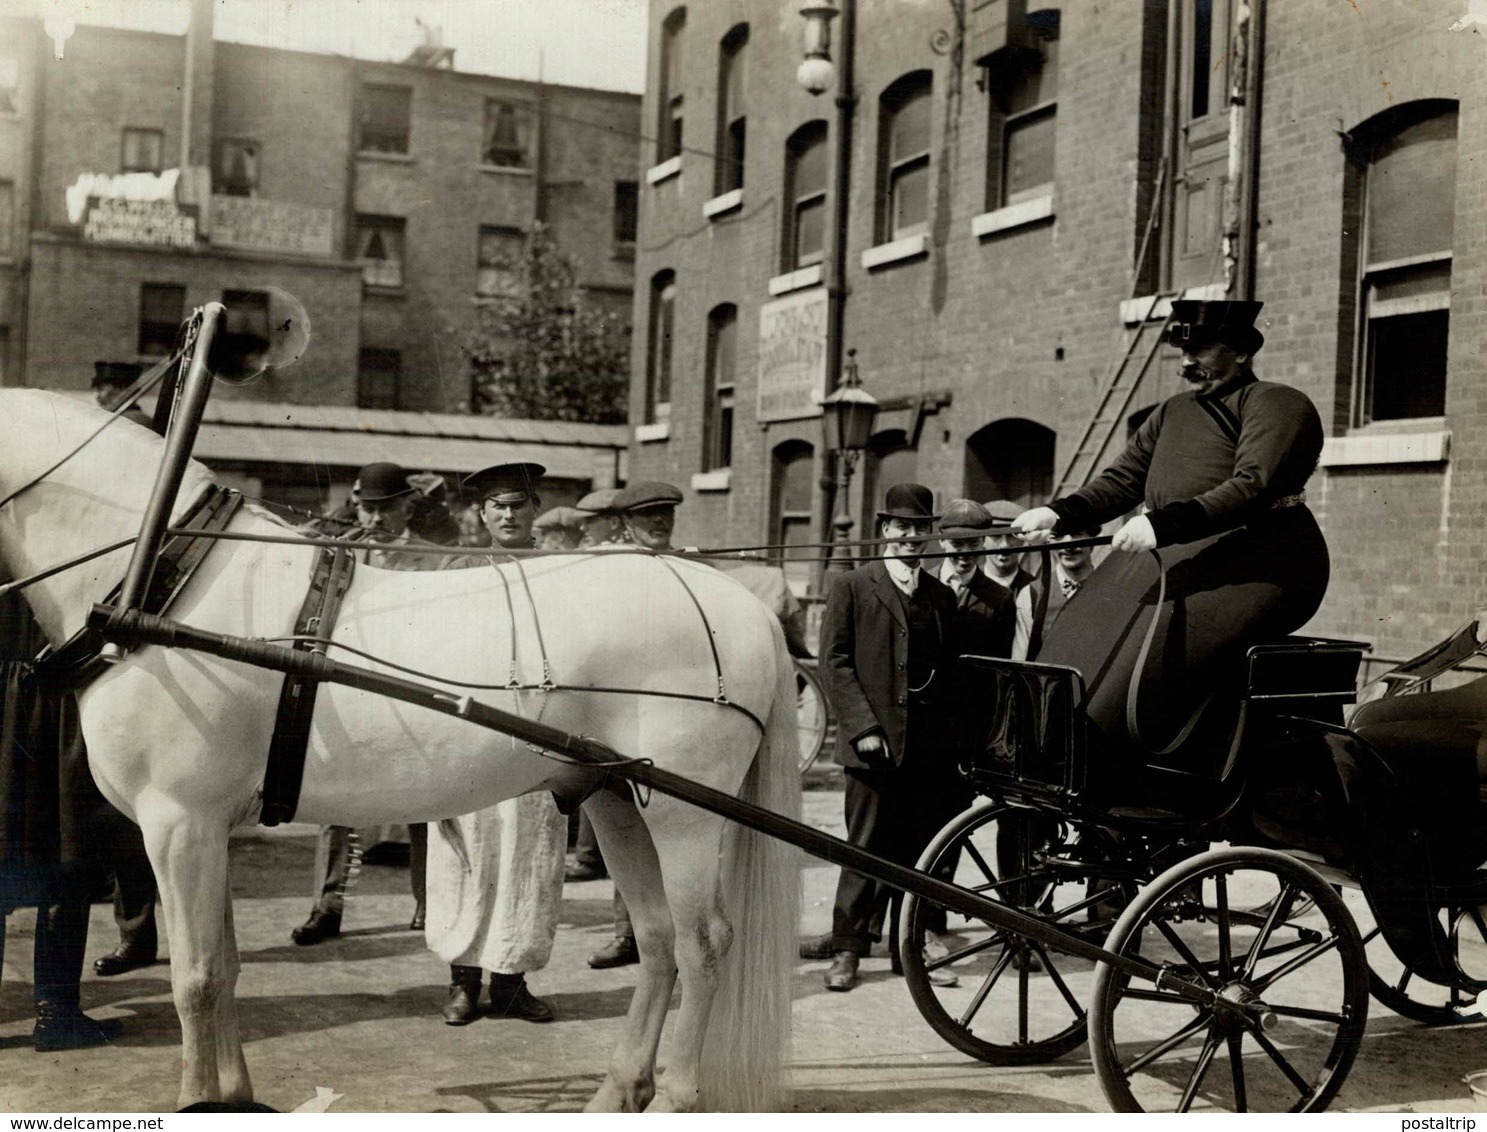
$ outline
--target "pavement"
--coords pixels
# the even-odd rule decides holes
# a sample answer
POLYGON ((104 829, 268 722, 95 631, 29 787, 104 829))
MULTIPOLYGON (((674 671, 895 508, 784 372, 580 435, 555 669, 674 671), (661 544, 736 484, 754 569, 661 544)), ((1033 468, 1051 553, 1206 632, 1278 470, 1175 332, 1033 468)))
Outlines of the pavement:
MULTIPOLYGON (((528 977, 533 991, 553 1004, 559 1020, 548 1025, 484 1018, 466 1027, 447 1027, 438 1014, 446 993, 447 969, 406 926, 412 907, 405 867, 365 865, 340 938, 308 949, 293 946, 288 934, 309 912, 315 830, 296 825, 241 833, 233 842, 235 908, 243 967, 237 996, 246 1051, 259 1101, 284 1111, 307 1104, 334 1112, 563 1112, 579 1110, 596 1087, 629 998, 635 967, 595 972, 583 960, 610 938, 611 883, 598 881, 567 885, 555 947, 548 967, 528 977)), ((923 1022, 884 953, 865 960, 862 985, 847 995, 823 990, 824 963, 799 962, 795 982, 792 1110, 799 1112, 1108 1112, 1085 1046, 1049 1065, 989 1068, 953 1050, 923 1022)), ((43 1055, 30 1048, 32 911, 11 915, 0 992, 0 1112, 170 1112, 176 1096, 179 1032, 165 963, 106 980, 92 974, 91 959, 110 950, 117 938, 109 905, 93 907, 82 1002, 90 1014, 124 1020, 125 1036, 107 1048, 43 1055)), ((1359 1058, 1333 1110, 1466 1113, 1474 1106, 1463 1076, 1487 1066, 1484 1023, 1425 1029, 1374 1004, 1359 1058)), ((839 773, 825 767, 811 772, 805 797, 805 820, 839 836, 843 829, 839 773)), ((837 870, 809 858, 804 871, 803 935, 827 930, 837 870)))

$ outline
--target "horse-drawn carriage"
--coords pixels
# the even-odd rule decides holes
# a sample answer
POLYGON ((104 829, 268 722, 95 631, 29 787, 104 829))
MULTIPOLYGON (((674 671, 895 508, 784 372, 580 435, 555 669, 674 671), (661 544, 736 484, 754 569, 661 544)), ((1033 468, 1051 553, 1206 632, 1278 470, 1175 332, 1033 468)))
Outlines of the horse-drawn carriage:
POLYGON ((1481 903, 1473 839, 1445 837, 1400 800, 1400 769, 1342 726, 1362 650, 1358 644, 1298 639, 1251 649, 1236 692, 1206 716, 1212 765, 1107 767, 1089 753, 1079 672, 1054 666, 967 659, 982 689, 966 773, 985 797, 937 837, 916 871, 890 862, 798 822, 797 680, 777 624, 741 587, 705 567, 651 555, 517 557, 489 571, 384 574, 349 589, 338 626, 307 638, 286 637, 315 557, 336 540, 310 540, 246 509, 211 530, 182 524, 209 489, 209 476, 188 460, 222 308, 212 304, 192 317, 179 400, 165 445, 134 428, 105 435, 99 412, 43 393, 0 393, 0 552, 58 643, 85 622, 110 645, 112 666, 80 695, 83 725, 100 788, 143 827, 171 936, 173 990, 183 1029, 182 1103, 252 1098, 232 1001, 237 965, 227 884, 227 832, 264 810, 266 757, 280 691, 264 669, 321 686, 289 810, 304 820, 350 823, 439 819, 537 788, 583 797, 634 918, 642 957, 635 998, 594 1107, 772 1106, 788 1036, 800 848, 907 891, 899 954, 923 1016, 957 1048, 994 1063, 1041 1062, 1088 1041, 1106 1096, 1115 1108, 1324 1108, 1340 1087, 1361 1042, 1369 989, 1400 1011, 1440 1022, 1483 986, 1456 962, 1455 913, 1481 903), (142 611, 165 538, 191 544, 228 540, 177 585, 169 618, 142 611), (1397 969, 1375 962, 1340 890, 1359 885, 1397 969), (950 911, 955 948, 930 963, 921 945, 926 913, 935 904, 950 911), (674 984, 683 988, 672 1059, 658 1089, 654 1059, 674 984), (552 614, 588 596, 581 630, 552 614), (130 543, 119 597, 99 607, 130 543), (1418 996, 1422 982, 1445 988, 1444 1003, 1418 996), (104 550, 77 555, 80 536, 104 550))

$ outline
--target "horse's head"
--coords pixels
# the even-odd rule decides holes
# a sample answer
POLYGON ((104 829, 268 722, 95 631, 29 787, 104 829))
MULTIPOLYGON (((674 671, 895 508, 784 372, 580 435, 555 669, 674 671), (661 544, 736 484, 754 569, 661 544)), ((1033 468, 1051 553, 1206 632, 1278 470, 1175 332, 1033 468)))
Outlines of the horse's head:
MULTIPOLYGON (((11 576, 19 578, 95 548, 136 534, 155 480, 164 442, 150 430, 121 417, 110 422, 108 413, 74 396, 32 389, 0 389, 0 500, 18 493, 0 506, 0 557, 11 576), (51 468, 76 448, 76 454, 51 468)), ((80 626, 89 605, 122 577, 129 553, 124 548, 30 588, 27 595, 50 637, 80 626)), ((178 499, 177 513, 190 503, 211 478, 209 471, 194 462, 188 467, 178 499)))

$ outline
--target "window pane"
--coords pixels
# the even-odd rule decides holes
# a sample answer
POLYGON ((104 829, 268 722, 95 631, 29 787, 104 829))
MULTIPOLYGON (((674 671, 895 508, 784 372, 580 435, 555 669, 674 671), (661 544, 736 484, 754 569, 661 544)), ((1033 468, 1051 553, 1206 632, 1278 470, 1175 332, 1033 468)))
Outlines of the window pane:
POLYGON ((913 94, 894 111, 890 132, 890 164, 896 164, 920 154, 928 153, 930 141, 930 101, 928 89, 913 94))
POLYGON ((481 226, 478 239, 478 256, 477 295, 484 297, 501 296, 513 297, 521 293, 521 263, 524 235, 519 230, 492 226, 481 226))
POLYGON ((725 73, 721 91, 723 120, 727 122, 744 113, 744 85, 746 52, 744 48, 744 42, 739 42, 729 51, 725 53, 725 73))
POLYGON ((892 197, 893 237, 905 235, 927 223, 929 196, 929 164, 927 158, 894 172, 890 190, 892 197))
POLYGON ((637 181, 616 181, 614 185, 614 219, 613 238, 618 243, 632 243, 636 240, 637 222, 638 194, 637 181))
POLYGON ((1193 45, 1190 74, 1191 97, 1190 118, 1195 119, 1205 116, 1209 111, 1209 91, 1213 33, 1213 0, 1194 0, 1193 17, 1193 45))
POLYGON ((402 222, 396 218, 378 218, 358 217, 358 259, 362 266, 364 284, 376 286, 399 287, 403 284, 403 250, 404 234, 402 222))
POLYGON ((123 131, 122 172, 159 172, 162 167, 162 157, 163 135, 160 130, 130 128, 123 131))
POLYGON ((367 85, 362 88, 360 149, 364 151, 406 153, 408 149, 412 91, 408 88, 367 85))
POLYGON ((796 212, 795 267, 805 266, 820 261, 824 256, 824 244, 826 213, 824 196, 798 205, 796 212))
POLYGON ((485 132, 481 160, 488 165, 523 168, 529 164, 528 156, 531 128, 531 114, 527 106, 488 98, 485 105, 485 132))
POLYGON ((1417 124, 1400 132, 1376 154, 1368 170, 1367 200, 1368 216, 1368 263, 1373 263, 1450 250, 1453 236, 1457 162, 1456 151, 1457 114, 1450 112, 1417 124))
POLYGON ((1375 421, 1439 416, 1444 415, 1449 314, 1446 310, 1369 320, 1368 419, 1375 421))
POLYGON ((793 193, 797 200, 825 192, 827 184, 827 157, 825 137, 821 135, 795 154, 793 177, 793 193))
POLYGON ((214 178, 214 191, 226 195, 253 196, 258 186, 259 150, 256 142, 238 139, 224 139, 219 143, 218 162, 214 178))
POLYGON ((146 283, 141 285, 138 337, 138 353, 148 356, 168 356, 174 347, 180 324, 183 320, 185 311, 185 287, 180 285, 146 283))
POLYGON ((1055 115, 1049 111, 1009 124, 1006 136, 1006 203, 1012 204, 1031 197, 1044 195, 1052 190, 1054 179, 1055 137, 1055 115))
POLYGON ((743 187, 744 182, 744 169, 747 125, 745 118, 738 118, 727 127, 722 140, 722 149, 719 155, 720 165, 720 177, 717 188, 720 193, 743 187))
POLYGON ((401 351, 372 348, 365 348, 359 351, 359 364, 357 390, 357 407, 377 409, 399 409, 399 392, 401 372, 401 351))
POLYGON ((786 513, 810 513, 812 501, 813 460, 811 452, 804 452, 784 463, 781 469, 781 512, 786 513))

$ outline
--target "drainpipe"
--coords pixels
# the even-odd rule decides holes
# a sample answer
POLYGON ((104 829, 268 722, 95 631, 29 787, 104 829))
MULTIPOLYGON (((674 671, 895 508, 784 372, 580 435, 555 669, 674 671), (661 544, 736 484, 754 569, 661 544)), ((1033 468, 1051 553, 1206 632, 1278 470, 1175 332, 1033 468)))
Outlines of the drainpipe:
POLYGON ((1238 295, 1242 299, 1253 300, 1256 288, 1258 225, 1258 204, 1263 78, 1263 53, 1265 22, 1265 0, 1250 0, 1251 11, 1248 32, 1248 61, 1245 96, 1247 111, 1247 124, 1244 158, 1244 180, 1240 214, 1238 295))
POLYGON ((1242 234, 1244 226, 1244 199, 1247 195, 1249 140, 1251 116, 1247 100, 1251 95, 1251 26, 1254 22, 1253 0, 1239 0, 1230 39, 1233 50, 1233 70, 1230 87, 1227 176, 1223 198, 1223 250, 1225 296, 1232 298, 1240 298, 1242 287, 1242 234))

